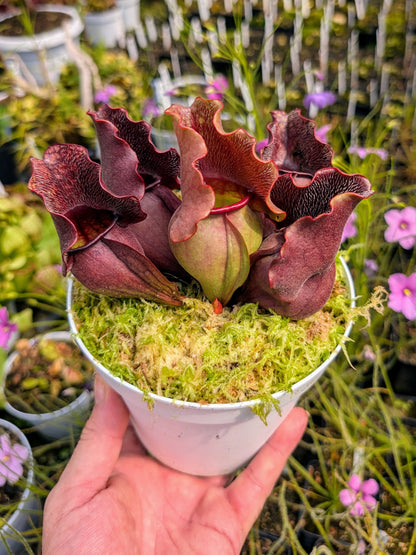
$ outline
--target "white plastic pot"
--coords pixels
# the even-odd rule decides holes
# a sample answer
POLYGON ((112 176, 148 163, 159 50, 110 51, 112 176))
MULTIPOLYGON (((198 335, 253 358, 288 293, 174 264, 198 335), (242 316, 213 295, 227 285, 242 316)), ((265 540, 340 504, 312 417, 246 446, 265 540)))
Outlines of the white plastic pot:
POLYGON ((151 138, 154 144, 159 150, 163 151, 167 150, 171 148, 175 148, 179 151, 179 146, 177 140, 176 134, 172 131, 161 129, 156 127, 152 127, 151 138))
POLYGON ((22 540, 24 533, 33 528, 39 526, 41 514, 41 506, 39 498, 32 492, 35 481, 33 457, 31 447, 26 437, 21 430, 11 423, 6 420, 0 419, 0 426, 9 431, 18 437, 20 443, 27 448, 29 455, 26 463, 28 468, 26 485, 19 503, 15 510, 0 528, 0 555, 6 555, 10 553, 14 555, 24 555, 27 551, 22 540))
POLYGON ((190 106, 197 95, 192 95, 185 98, 179 97, 175 94, 171 94, 175 91, 179 91, 182 95, 188 87, 199 87, 202 93, 208 84, 208 82, 203 75, 184 75, 173 80, 168 77, 168 74, 164 74, 163 79, 162 77, 153 79, 151 84, 155 101, 161 112, 162 112, 174 103, 190 106))
MULTIPOLYGON (((10 403, 6 401, 3 408, 8 414, 25 422, 36 430, 40 434, 48 440, 52 440, 59 439, 76 435, 81 431, 90 412, 92 401, 92 394, 85 389, 78 398, 66 406, 58 410, 46 413, 30 413, 24 412, 13 407, 10 403)), ((45 333, 44 338, 71 343, 73 342, 71 333, 66 331, 45 333)), ((4 379, 11 370, 14 359, 17 355, 17 352, 12 352, 6 361, 5 366, 4 379)))
POLYGON ((140 14, 140 0, 116 0, 117 7, 121 10, 124 28, 125 31, 130 31, 134 30, 138 27, 140 14))
MULTIPOLYGON (((42 5, 39 11, 64 13, 69 16, 69 20, 62 26, 52 30, 30 36, 9 37, 0 34, 0 51, 5 58, 7 67, 16 74, 25 77, 25 70, 19 60, 23 63, 38 85, 42 86, 48 83, 55 83, 59 81, 61 70, 71 59, 66 46, 66 36, 78 45, 80 35, 83 29, 83 24, 76 9, 68 6, 54 5, 42 5)), ((3 13, 0 17, 0 25, 12 16, 3 13)))
MULTIPOLYGON (((130 412, 131 421, 140 439, 148 451, 158 460, 168 466, 185 473, 202 476, 210 476, 228 474, 234 472, 246 464, 267 441, 280 425, 301 397, 322 375, 341 350, 341 345, 337 346, 332 355, 313 372, 293 386, 292 392, 279 392, 272 396, 279 401, 280 415, 275 409, 267 416, 267 426, 252 410, 258 401, 203 405, 191 402, 180 402, 153 394, 144 394, 138 388, 112 375, 112 373, 93 357, 77 334, 77 329, 71 312, 72 280, 68 281, 67 305, 70 328, 81 350, 111 387, 121 395, 130 412), (150 398, 153 402, 153 408, 149 408, 146 398, 150 398)), ((342 261, 351 298, 355 296, 353 281, 347 265, 342 261)), ((351 325, 346 332, 345 337, 350 333, 351 325)))
MULTIPOLYGON (((208 84, 204 76, 196 75, 187 75, 171 80, 166 73, 163 78, 157 78, 153 79, 151 84, 155 101, 161 114, 170 106, 175 103, 184 104, 190 106, 194 100, 193 96, 184 99, 171 94, 176 90, 180 91, 188 86, 197 86, 201 87, 201 92, 208 84)), ((177 138, 174 131, 160 128, 153 123, 151 134, 153 142, 158 149, 163 151, 173 147, 179 150, 177 138)))
POLYGON ((125 32, 123 23, 122 12, 118 7, 100 12, 93 12, 86 14, 84 21, 85 21, 85 34, 92 45, 97 45, 101 44, 108 48, 123 47, 125 42, 125 32))

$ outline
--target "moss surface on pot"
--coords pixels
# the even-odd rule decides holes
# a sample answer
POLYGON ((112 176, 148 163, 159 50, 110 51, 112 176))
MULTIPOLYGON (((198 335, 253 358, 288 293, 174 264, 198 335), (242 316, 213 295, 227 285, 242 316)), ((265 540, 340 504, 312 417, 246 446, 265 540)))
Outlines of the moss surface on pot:
POLYGON ((92 355, 116 376, 138 387, 143 391, 179 400, 203 403, 229 403, 260 399, 268 405, 275 403, 271 395, 281 390, 290 391, 291 387, 318 367, 334 350, 341 341, 355 311, 347 294, 341 265, 338 261, 338 276, 332 295, 323 309, 311 317, 295 322, 267 310, 261 310, 254 302, 227 308, 220 314, 216 314, 212 304, 205 300, 196 284, 180 291, 186 296, 181 307, 171 307, 148 301, 112 298, 91 293, 77 282, 74 288, 72 311, 82 340, 92 355))

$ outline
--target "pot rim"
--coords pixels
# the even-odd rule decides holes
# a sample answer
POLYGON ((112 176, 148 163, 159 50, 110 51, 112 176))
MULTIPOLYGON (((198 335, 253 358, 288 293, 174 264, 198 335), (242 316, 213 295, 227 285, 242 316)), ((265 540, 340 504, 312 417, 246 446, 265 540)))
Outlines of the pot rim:
MULTIPOLYGON (((72 292, 74 280, 72 277, 67 277, 67 310, 69 326, 74 339, 85 356, 103 373, 107 375, 114 381, 118 382, 119 385, 146 396, 147 399, 168 405, 175 405, 179 407, 183 407, 196 408, 207 411, 214 410, 236 410, 246 407, 253 407, 262 403, 262 399, 255 399, 246 401, 231 403, 220 403, 202 404, 195 402, 183 401, 161 396, 151 392, 144 392, 137 387, 120 378, 115 376, 101 363, 91 354, 78 334, 78 333, 71 309, 72 303, 72 292)), ((316 376, 322 373, 330 365, 340 352, 343 344, 349 336, 354 322, 350 322, 346 329, 343 337, 330 356, 318 366, 315 370, 292 386, 291 391, 279 391, 271 395, 274 399, 279 400, 288 394, 307 391, 309 382, 314 382, 316 376)), ((356 307, 355 298, 355 289, 351 273, 347 264, 341 255, 339 259, 342 265, 345 275, 347 285, 352 307, 356 307)))
MULTIPOLYGON (((36 11, 54 12, 62 13, 68 15, 70 19, 67 24, 47 31, 29 36, 11 37, 0 35, 0 50, 19 52, 26 52, 34 50, 39 50, 56 47, 61 44, 65 44, 66 31, 72 39, 80 35, 84 28, 84 26, 78 12, 74 7, 61 5, 44 4, 36 11)), ((16 15, 17 14, 6 13, 0 16, 0 22, 2 22, 16 15)))

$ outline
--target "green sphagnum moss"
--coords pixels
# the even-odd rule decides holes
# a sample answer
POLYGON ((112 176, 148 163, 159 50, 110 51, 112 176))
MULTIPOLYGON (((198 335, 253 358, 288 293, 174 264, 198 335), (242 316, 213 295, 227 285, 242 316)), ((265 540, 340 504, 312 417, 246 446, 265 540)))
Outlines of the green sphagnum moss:
POLYGON ((346 291, 341 263, 337 261, 337 278, 332 295, 324 308, 309 318, 296 322, 250 303, 225 308, 221 314, 215 314, 212 305, 202 295, 197 284, 186 286, 178 284, 185 298, 182 307, 169 307, 150 301, 134 299, 119 299, 93 294, 77 282, 74 284, 72 309, 80 337, 93 356, 116 376, 136 386, 143 391, 178 400, 202 403, 229 403, 258 399, 262 401, 255 410, 264 416, 276 403, 271 394, 281 390, 289 391, 294 384, 317 368, 333 351, 342 339, 347 326, 358 314, 365 315, 368 310, 352 308, 346 291))

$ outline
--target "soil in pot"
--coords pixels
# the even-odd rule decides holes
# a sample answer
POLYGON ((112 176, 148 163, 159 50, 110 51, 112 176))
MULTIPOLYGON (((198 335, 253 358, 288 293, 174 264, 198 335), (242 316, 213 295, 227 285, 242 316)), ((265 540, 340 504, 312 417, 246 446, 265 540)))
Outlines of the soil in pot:
MULTIPOLYGON (((358 547, 343 517, 329 521, 327 530, 330 541, 331 547, 339 555, 348 555, 358 547)), ((301 545, 309 554, 314 547, 322 545, 327 545, 324 538, 319 532, 310 518, 305 514, 305 518, 301 520, 302 527, 298 530, 298 538, 301 545)))
POLYGON ((90 388, 93 374, 93 367, 85 358, 76 345, 67 342, 42 338, 38 341, 32 342, 27 339, 18 340, 15 346, 17 354, 12 363, 12 367, 6 377, 4 393, 8 402, 16 409, 28 413, 43 413, 55 411, 67 405, 76 399, 84 389, 90 388))
POLYGON ((404 503, 399 503, 397 499, 387 490, 383 488, 380 492, 379 499, 379 528, 386 534, 384 535, 386 552, 396 555, 404 555, 410 552, 408 550, 411 543, 414 533, 415 520, 410 516, 404 517, 406 507, 404 503))
MULTIPOLYGON (((61 27, 64 22, 71 19, 67 14, 55 12, 49 12, 41 10, 37 11, 33 20, 33 30, 34 34, 37 34, 45 32, 61 27)), ((0 35, 11 37, 26 36, 28 35, 27 31, 22 24, 21 19, 19 15, 16 15, 9 18, 0 25, 0 35)))

